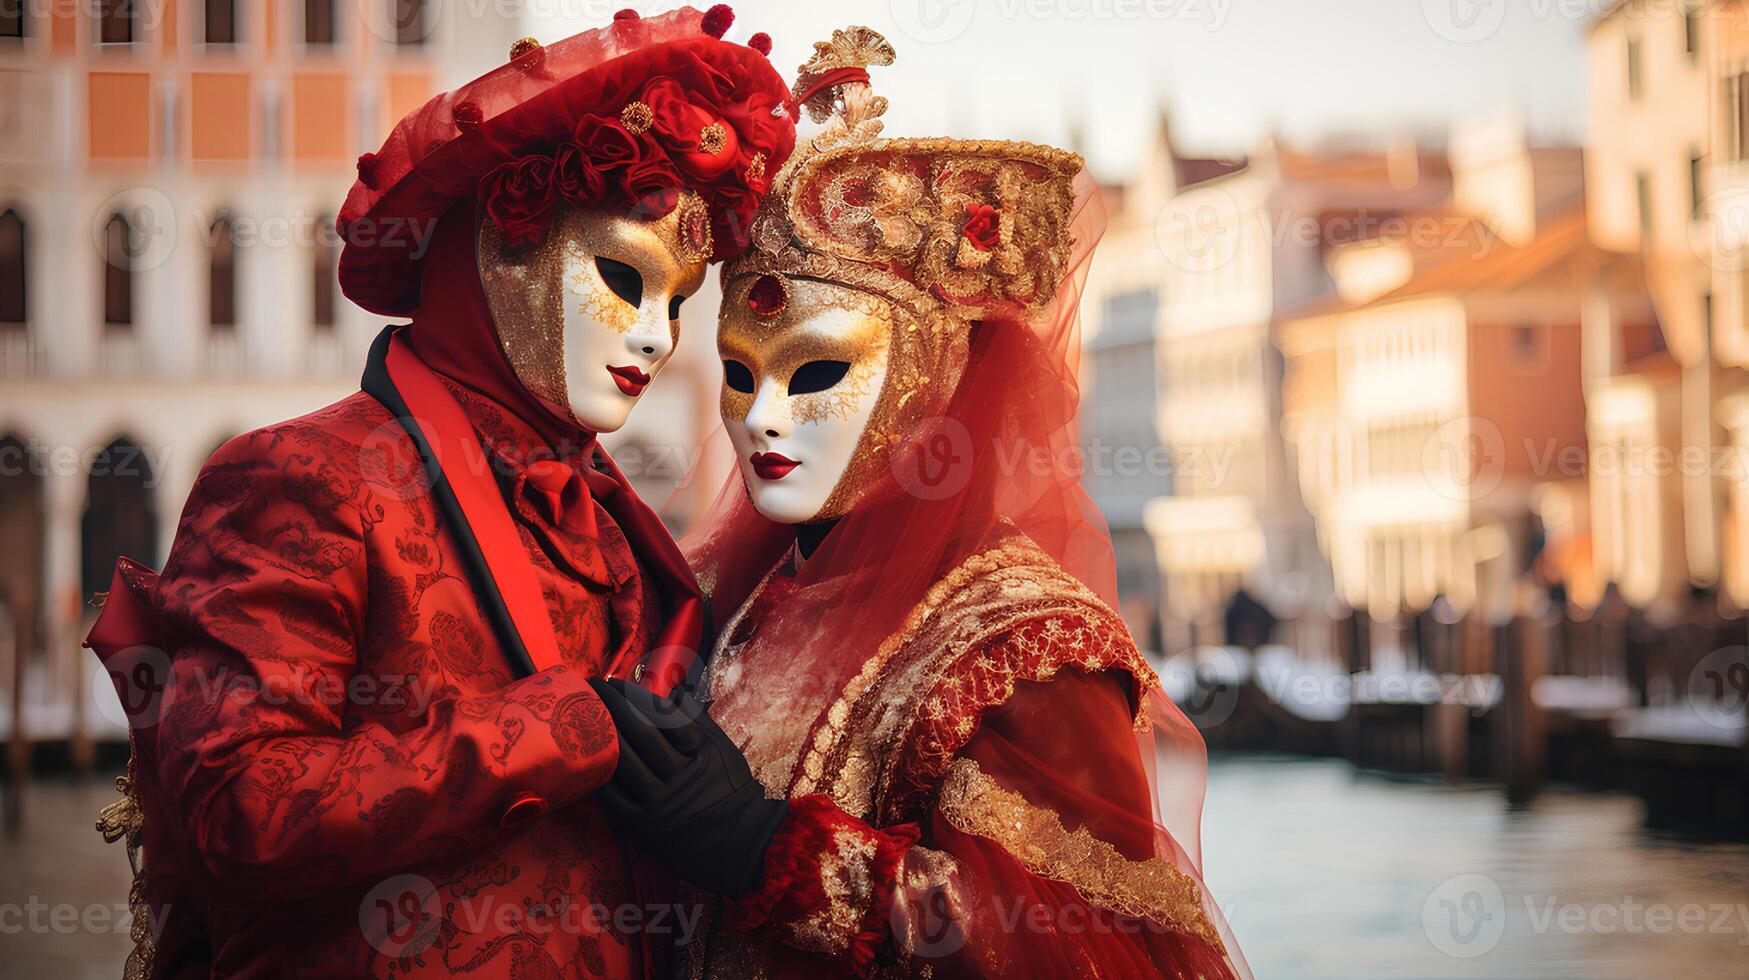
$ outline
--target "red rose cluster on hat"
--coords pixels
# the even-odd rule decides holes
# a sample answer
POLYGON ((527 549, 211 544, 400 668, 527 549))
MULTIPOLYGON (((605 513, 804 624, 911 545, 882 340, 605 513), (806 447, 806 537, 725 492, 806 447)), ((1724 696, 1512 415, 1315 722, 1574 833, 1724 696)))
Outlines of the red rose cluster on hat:
POLYGON ((715 262, 746 248, 748 226, 771 180, 794 147, 794 118, 786 107, 789 91, 760 48, 721 40, 734 15, 722 4, 703 13, 688 7, 650 19, 624 10, 607 26, 543 47, 525 38, 512 49, 509 63, 422 106, 399 122, 378 152, 360 157, 359 174, 337 223, 345 244, 340 264, 341 288, 358 305, 384 315, 409 315, 418 305, 421 263, 437 219, 457 201, 475 197, 511 244, 539 241, 562 202, 597 207, 631 217, 656 220, 672 211, 684 190, 698 193, 708 207, 715 262))

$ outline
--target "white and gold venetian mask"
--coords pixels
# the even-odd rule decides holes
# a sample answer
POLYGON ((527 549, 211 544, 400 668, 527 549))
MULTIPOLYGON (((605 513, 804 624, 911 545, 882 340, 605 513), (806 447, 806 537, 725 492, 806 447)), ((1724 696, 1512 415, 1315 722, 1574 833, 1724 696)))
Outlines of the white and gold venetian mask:
POLYGON ((1047 307, 1068 263, 1073 178, 1083 167, 1079 155, 1021 142, 879 138, 886 103, 861 80, 820 86, 817 81, 894 60, 890 44, 868 28, 850 28, 817 45, 792 90, 812 94, 803 104, 825 130, 797 150, 776 177, 752 228, 753 248, 726 264, 717 346, 725 368, 720 409, 754 507, 771 520, 795 524, 839 518, 889 479, 894 453, 926 420, 946 410, 964 370, 972 327, 987 318, 1022 321, 1047 307))
POLYGON ((702 199, 688 191, 669 215, 651 222, 563 205, 542 241, 521 250, 507 246, 493 221, 481 221, 478 251, 481 280, 501 343, 518 378, 533 393, 571 415, 589 431, 604 433, 619 430, 644 390, 670 359, 678 339, 680 306, 702 283, 711 249, 708 212, 702 199))

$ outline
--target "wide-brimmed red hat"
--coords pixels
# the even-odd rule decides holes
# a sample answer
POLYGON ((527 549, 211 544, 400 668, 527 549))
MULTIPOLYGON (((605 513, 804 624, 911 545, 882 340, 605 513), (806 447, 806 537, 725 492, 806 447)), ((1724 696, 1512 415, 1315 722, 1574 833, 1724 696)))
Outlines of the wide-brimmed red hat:
POLYGON ((703 200, 694 233, 716 261, 745 249, 748 225, 773 176, 794 147, 794 118, 786 106, 789 90, 767 60, 770 39, 756 34, 744 45, 720 40, 734 18, 727 7, 720 4, 704 14, 690 7, 647 19, 624 10, 608 25, 544 47, 530 39, 517 42, 506 65, 428 102, 399 122, 378 152, 365 154, 336 225, 345 243, 339 266, 339 283, 347 296, 366 310, 390 316, 410 315, 418 306, 423 251, 439 218, 460 199, 478 198, 510 244, 539 240, 559 203, 566 201, 650 219, 668 215, 688 190, 703 200))

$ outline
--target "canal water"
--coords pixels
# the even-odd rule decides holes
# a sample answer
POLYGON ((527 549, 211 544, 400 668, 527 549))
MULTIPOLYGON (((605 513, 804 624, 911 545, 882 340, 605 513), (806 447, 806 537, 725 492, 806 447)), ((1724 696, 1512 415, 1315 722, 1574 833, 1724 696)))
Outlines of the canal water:
MULTIPOLYGON (((1528 807, 1510 808, 1493 788, 1457 789, 1359 774, 1342 762, 1271 757, 1217 757, 1212 764, 1203 843, 1209 880, 1257 977, 1363 980, 1370 978, 1610 978, 1749 977, 1749 846, 1677 840, 1642 832, 1639 803, 1626 796, 1550 792, 1528 807)), ((96 810, 114 797, 107 780, 40 779, 31 789, 25 834, 0 841, 0 978, 116 978, 128 945, 123 913, 128 873, 120 847, 105 846, 91 828, 96 810)))
POLYGON ((1624 795, 1550 791, 1526 807, 1509 806, 1494 788, 1457 789, 1358 773, 1341 761, 1240 756, 1213 759, 1204 822, 1204 854, 1209 886, 1222 906, 1258 978, 1606 978, 1749 977, 1749 846, 1698 842, 1644 832, 1638 800, 1624 795))

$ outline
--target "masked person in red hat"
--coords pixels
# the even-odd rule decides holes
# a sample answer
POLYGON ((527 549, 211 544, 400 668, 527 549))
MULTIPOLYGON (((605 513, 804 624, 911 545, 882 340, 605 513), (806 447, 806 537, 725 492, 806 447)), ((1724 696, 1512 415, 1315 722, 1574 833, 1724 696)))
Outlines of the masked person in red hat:
POLYGON ((614 724, 590 682, 618 676, 664 692, 690 669, 705 623, 699 590, 671 538, 594 438, 618 428, 674 350, 680 305, 699 285, 707 263, 738 253, 770 177, 794 146, 785 85, 765 60, 769 39, 726 43, 727 7, 642 19, 633 13, 549 47, 519 41, 507 64, 403 118, 378 153, 365 155, 340 219, 342 289, 365 309, 413 321, 386 329, 373 347, 360 392, 313 414, 238 437, 216 452, 196 481, 162 576, 125 559, 89 643, 104 660, 130 713, 134 755, 122 802, 105 813, 104 830, 139 851, 133 976, 614 977, 652 975, 689 924, 662 881, 633 863, 593 801, 619 758, 614 724))

